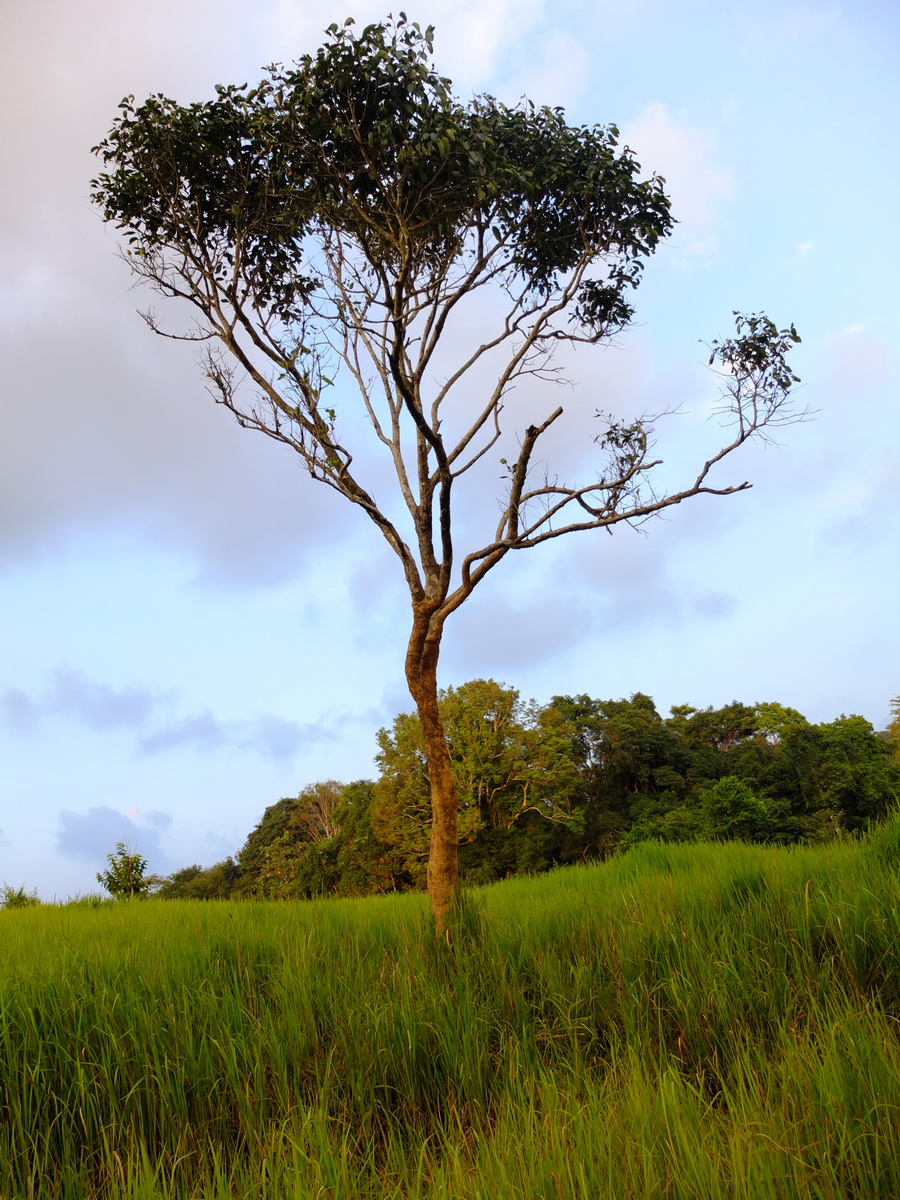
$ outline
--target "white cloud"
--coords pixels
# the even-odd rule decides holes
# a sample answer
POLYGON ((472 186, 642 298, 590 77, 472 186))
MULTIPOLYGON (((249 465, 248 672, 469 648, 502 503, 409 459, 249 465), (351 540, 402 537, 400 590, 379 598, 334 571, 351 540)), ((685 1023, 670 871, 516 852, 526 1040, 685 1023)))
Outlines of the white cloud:
POLYGON ((239 742, 241 746, 275 760, 293 758, 302 748, 312 742, 335 740, 337 735, 327 725, 310 723, 304 725, 272 714, 260 715, 239 742))
POLYGON ((478 675, 486 670, 491 674, 517 671, 550 657, 579 640, 590 620, 591 611, 583 596, 568 595, 561 597, 555 587, 532 588, 523 593, 492 580, 490 585, 485 584, 452 619, 453 624, 448 626, 445 653, 448 662, 457 674, 464 676, 478 675))
MULTIPOLYGON (((462 94, 467 90, 481 91, 517 43, 541 20, 546 0, 430 0, 425 13, 408 8, 409 19, 423 25, 435 25, 435 58, 441 71, 449 74, 462 94)), ((337 18, 332 0, 310 0, 301 4, 294 0, 282 0, 274 8, 269 22, 272 42, 285 48, 280 55, 288 61, 314 49, 323 41, 322 31, 336 19, 340 25, 347 16, 352 16, 359 27, 385 19, 385 6, 377 0, 348 3, 337 18)))
POLYGON ((172 720, 162 727, 140 737, 139 746, 144 753, 153 754, 168 750, 187 748, 204 751, 209 751, 220 748, 229 741, 229 725, 215 717, 211 712, 207 711, 191 717, 172 720))
POLYGON ((798 244, 795 248, 795 252, 798 256, 805 257, 811 252, 815 244, 813 240, 807 240, 798 244))
POLYGON ((64 856, 103 866, 106 857, 120 842, 149 860, 150 871, 166 872, 173 869, 161 842, 161 829, 168 827, 172 819, 169 814, 156 811, 147 815, 148 824, 139 824, 130 814, 138 811, 132 807, 124 812, 103 805, 89 808, 86 812, 63 810, 58 814, 57 848, 64 856))
POLYGON ((547 104, 571 109, 579 104, 589 77, 589 54, 586 45, 567 32, 550 27, 545 30, 547 35, 531 43, 531 54, 508 54, 494 65, 500 73, 499 82, 486 89, 508 104, 516 106, 524 96, 538 105, 547 104))
POLYGON ((666 180, 666 189, 672 200, 672 213, 679 223, 673 236, 674 242, 686 255, 708 254, 713 246, 716 225, 720 211, 733 193, 734 185, 732 177, 712 161, 714 147, 711 136, 703 130, 674 117, 664 103, 654 102, 647 105, 638 116, 623 127, 622 140, 634 150, 645 172, 660 174, 666 180))
MULTIPOLYGON (((250 719, 222 720, 208 710, 184 717, 170 713, 177 699, 175 692, 152 691, 135 687, 116 688, 88 678, 68 668, 55 671, 49 687, 36 698, 15 687, 0 693, 0 724, 13 734, 32 734, 44 719, 60 717, 102 733, 122 728, 137 734, 136 747, 141 753, 155 755, 166 751, 186 749, 205 752, 227 747, 235 748, 273 760, 289 760, 308 745, 335 737, 332 726, 315 723, 300 724, 272 713, 262 713, 250 719)), ((134 820, 138 810, 127 809, 125 815, 134 820)), ((346 716, 337 719, 336 724, 352 719, 346 716)))
MULTIPOLYGON (((211 94, 214 81, 238 77, 243 54, 255 56, 263 18, 240 20, 237 0, 160 1, 151 8, 93 0, 72 7, 53 0, 36 0, 11 11, 0 50, 0 106, 19 115, 4 128, 4 186, 0 190, 0 358, 4 363, 4 435, 0 449, 0 566, 33 558, 82 531, 125 527, 163 545, 188 549, 208 582, 265 583, 297 574, 305 553, 347 516, 325 493, 309 498, 309 484, 289 451, 243 434, 226 413, 215 411, 189 352, 151 337, 134 311, 148 303, 148 295, 130 291, 131 279, 114 257, 118 236, 103 226, 88 200, 89 180, 99 169, 89 150, 110 126, 122 94, 164 91, 186 100, 211 94), (44 63, 38 82, 33 63, 44 63)), ((176 327, 183 316, 172 305, 166 319, 176 327)))
POLYGON ((230 747, 258 754, 265 758, 276 760, 289 760, 308 744, 332 739, 335 735, 330 727, 314 723, 302 724, 265 712, 252 720, 223 721, 208 711, 187 718, 177 718, 139 738, 139 747, 145 754, 156 754, 171 750, 188 749, 204 752, 230 747))
POLYGON ((26 733, 35 730, 44 717, 62 716, 94 729, 103 731, 119 727, 133 727, 141 725, 156 707, 168 701, 170 696, 136 687, 117 688, 88 679, 79 672, 61 667, 54 674, 50 685, 40 697, 34 698, 18 688, 9 688, 0 695, 0 722, 13 732, 26 733))
POLYGON ((133 687, 118 689, 89 680, 76 671, 62 669, 56 672, 49 706, 54 712, 72 717, 93 728, 102 730, 123 726, 134 726, 146 720, 154 708, 163 703, 164 697, 159 693, 133 687))

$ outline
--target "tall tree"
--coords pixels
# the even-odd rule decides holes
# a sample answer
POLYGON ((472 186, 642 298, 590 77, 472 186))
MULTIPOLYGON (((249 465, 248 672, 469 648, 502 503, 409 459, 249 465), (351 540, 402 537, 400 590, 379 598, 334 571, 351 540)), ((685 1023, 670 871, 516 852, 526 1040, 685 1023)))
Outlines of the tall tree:
POLYGON ((585 853, 609 854, 629 827, 650 813, 665 812, 681 803, 687 790, 685 777, 690 761, 681 737, 660 716, 651 697, 638 692, 629 699, 600 701, 586 695, 553 698, 551 704, 568 718, 576 730, 574 749, 580 770, 587 839, 585 853))
POLYGON ((884 732, 885 738, 891 747, 894 755, 900 755, 900 694, 891 700, 890 707, 892 718, 884 732))
POLYGON ((425 738, 431 807, 428 885, 437 931, 443 934, 458 877, 457 794, 438 703, 438 660, 446 621, 505 555, 574 532, 636 523, 700 493, 727 495, 750 485, 714 483, 713 468, 748 439, 790 418, 787 396, 794 380, 784 356, 798 335, 760 315, 737 318, 737 337, 711 346, 723 375, 725 407, 733 423, 727 442, 678 490, 661 495, 647 482, 654 466, 652 421, 600 419, 596 466, 587 482, 568 483, 537 463, 546 432, 564 417, 557 406, 534 424, 517 415, 509 396, 517 380, 552 377, 554 352, 566 344, 603 344, 629 324, 642 267, 673 225, 662 179, 639 179, 639 166, 613 126, 570 126, 559 108, 504 105, 487 96, 461 104, 431 64, 432 33, 401 18, 354 33, 351 22, 329 27, 327 44, 289 69, 271 68, 257 86, 219 86, 215 100, 183 106, 159 94, 137 107, 130 96, 98 152, 106 169, 92 184, 104 217, 125 231, 128 261, 158 292, 191 305, 196 324, 185 336, 206 342, 205 370, 216 395, 240 422, 294 448, 314 479, 333 488, 367 515, 398 557, 413 607, 404 669, 425 738), (507 454, 497 525, 480 542, 458 549, 454 519, 460 482, 491 462, 491 451, 507 454), (372 447, 385 453, 395 475, 396 495, 379 501, 359 465, 372 447), (490 329, 483 304, 477 311, 478 333, 452 362, 467 311, 487 290, 501 307, 490 329), (346 369, 358 388, 358 410, 328 391, 336 366, 346 369))
MULTIPOLYGON (((581 815, 572 808, 578 781, 571 745, 575 730, 554 707, 522 702, 518 691, 491 680, 475 680, 439 692, 439 714, 447 743, 458 802, 458 834, 461 844, 477 843, 488 831, 497 831, 503 841, 530 814, 559 825, 577 824, 581 815)), ((429 850, 430 794, 427 747, 424 728, 417 712, 397 715, 390 729, 379 730, 376 760, 381 773, 374 790, 373 825, 382 841, 397 848, 413 881, 421 882, 418 864, 427 859, 429 850)))

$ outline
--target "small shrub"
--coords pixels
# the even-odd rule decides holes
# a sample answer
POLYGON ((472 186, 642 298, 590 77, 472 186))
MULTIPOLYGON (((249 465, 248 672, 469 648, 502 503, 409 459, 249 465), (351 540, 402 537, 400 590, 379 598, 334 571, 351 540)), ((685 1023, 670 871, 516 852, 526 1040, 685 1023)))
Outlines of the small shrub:
POLYGON ((147 861, 140 854, 130 852, 129 848, 125 843, 119 842, 116 847, 116 852, 106 855, 110 866, 106 871, 97 873, 97 879, 109 893, 117 899, 141 897, 148 895, 154 882, 154 877, 146 877, 147 861))
POLYGON ((36 890, 29 892, 22 886, 15 888, 5 882, 0 888, 0 907, 8 909, 24 908, 39 905, 41 902, 36 890))

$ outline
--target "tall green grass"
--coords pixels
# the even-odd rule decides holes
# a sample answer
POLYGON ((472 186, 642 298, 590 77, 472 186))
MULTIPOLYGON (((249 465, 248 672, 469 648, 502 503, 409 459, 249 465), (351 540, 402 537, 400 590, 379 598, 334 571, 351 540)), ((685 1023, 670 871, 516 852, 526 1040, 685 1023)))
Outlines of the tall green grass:
POLYGON ((0 1195, 11 1200, 166 1200, 380 1198, 431 1200, 719 1198, 887 1198, 900 1196, 900 969, 900 837, 888 831, 868 842, 789 850, 746 846, 641 846, 611 863, 513 881, 467 894, 454 947, 435 946, 422 896, 301 904, 156 902, 0 911, 0 1195))

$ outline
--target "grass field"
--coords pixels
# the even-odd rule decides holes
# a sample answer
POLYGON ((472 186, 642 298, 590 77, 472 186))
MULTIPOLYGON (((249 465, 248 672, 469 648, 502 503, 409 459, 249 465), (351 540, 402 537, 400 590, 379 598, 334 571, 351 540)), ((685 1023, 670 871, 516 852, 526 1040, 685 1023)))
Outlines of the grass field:
POLYGON ((182 1198, 496 1200, 774 1198, 888 1199, 900 1196, 900 824, 867 841, 789 850, 745 846, 643 846, 602 866, 575 868, 468 892, 458 946, 434 946, 422 896, 299 904, 155 901, 0 911, 0 1195, 6 1200, 182 1198))

